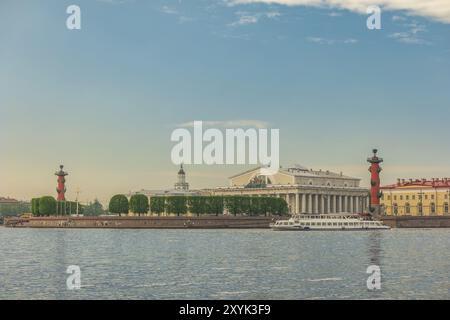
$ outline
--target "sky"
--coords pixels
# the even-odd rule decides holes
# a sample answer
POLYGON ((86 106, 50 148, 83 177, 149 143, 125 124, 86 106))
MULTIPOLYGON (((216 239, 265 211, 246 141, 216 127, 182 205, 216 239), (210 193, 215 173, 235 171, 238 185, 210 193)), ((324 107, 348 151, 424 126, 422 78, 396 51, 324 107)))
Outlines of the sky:
MULTIPOLYGON (((384 0, 378 2, 381 8, 381 30, 368 30, 366 8, 377 1, 355 0, 199 0, 193 1, 89 0, 1 0, 0 5, 0 195, 25 200, 46 194, 56 195, 56 178, 53 174, 62 163, 69 174, 67 181, 67 199, 74 199, 77 187, 81 192, 78 199, 89 202, 98 197, 105 205, 112 195, 136 190, 171 188, 176 181, 177 166, 171 162, 170 153, 174 143, 170 141, 171 131, 195 120, 200 120, 220 129, 245 125, 280 129, 280 161, 283 166, 298 164, 311 168, 329 170, 361 178, 363 187, 369 185, 367 158, 375 146, 384 160, 381 184, 393 183, 398 178, 450 177, 450 151, 447 142, 450 137, 450 1, 384 0), (68 30, 66 8, 73 3, 81 8, 81 30, 68 30)), ((226 186, 230 176, 250 167, 241 165, 187 165, 186 172, 191 188, 226 186)))

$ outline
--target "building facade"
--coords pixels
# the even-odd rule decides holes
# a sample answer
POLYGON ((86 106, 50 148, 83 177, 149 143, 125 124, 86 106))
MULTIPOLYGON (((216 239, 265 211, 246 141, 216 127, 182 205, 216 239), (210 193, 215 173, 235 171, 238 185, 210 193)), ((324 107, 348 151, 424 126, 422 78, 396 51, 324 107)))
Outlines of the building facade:
POLYGON ((449 177, 442 179, 434 179, 430 180, 424 179, 398 179, 397 184, 388 185, 381 188, 383 194, 381 199, 381 203, 384 209, 385 215, 406 215, 419 216, 442 215, 449 215, 450 181, 449 177))
POLYGON ((296 165, 285 169, 281 169, 275 174, 271 176, 264 176, 260 174, 260 168, 256 168, 236 175, 229 178, 230 182, 230 186, 204 190, 214 195, 225 195, 275 196, 283 198, 287 202, 290 214, 311 213, 339 213, 343 212, 356 213, 367 211, 369 189, 360 187, 360 179, 322 170, 315 171, 299 165, 296 165))

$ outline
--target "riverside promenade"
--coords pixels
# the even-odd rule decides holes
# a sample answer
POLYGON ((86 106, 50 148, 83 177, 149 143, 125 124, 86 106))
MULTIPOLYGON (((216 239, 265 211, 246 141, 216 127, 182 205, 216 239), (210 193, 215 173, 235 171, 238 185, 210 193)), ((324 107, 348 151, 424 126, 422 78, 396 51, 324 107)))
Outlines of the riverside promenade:
POLYGON ((5 227, 28 228, 118 228, 141 229, 187 229, 185 228, 211 229, 234 228, 239 229, 246 228, 250 229, 261 228, 269 228, 270 223, 281 218, 278 216, 263 216, 259 217, 245 216, 202 216, 198 217, 194 216, 127 216, 122 217, 114 216, 84 217, 65 216, 49 217, 9 218, 5 218, 5 227))

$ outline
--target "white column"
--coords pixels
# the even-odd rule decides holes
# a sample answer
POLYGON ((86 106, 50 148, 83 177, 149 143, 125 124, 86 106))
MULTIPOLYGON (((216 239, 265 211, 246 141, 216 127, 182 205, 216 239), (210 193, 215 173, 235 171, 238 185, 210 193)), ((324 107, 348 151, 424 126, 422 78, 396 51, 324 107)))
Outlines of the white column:
POLYGON ((312 202, 312 194, 308 194, 308 200, 307 213, 312 213, 312 207, 313 209, 312 202))
POLYGON ((335 212, 339 213, 342 212, 342 197, 339 195, 336 196, 337 200, 337 209, 336 207, 337 211, 335 212))
POLYGON ((295 212, 296 214, 300 213, 300 203, 299 194, 297 191, 295 194, 295 212))
POLYGON ((318 208, 319 210, 318 205, 319 205, 318 198, 318 194, 315 194, 314 199, 314 213, 318 213, 319 212, 318 208))
POLYGON ((331 196, 330 194, 327 198, 327 209, 325 213, 331 213, 331 196))
POLYGON ((320 210, 322 211, 318 212, 323 214, 326 213, 325 206, 325 199, 323 195, 320 195, 321 201, 320 200, 321 206, 320 210))
POLYGON ((305 213, 307 209, 306 208, 306 194, 302 194, 301 206, 302 206, 301 212, 304 213, 305 213))
POLYGON ((359 213, 360 211, 360 202, 361 198, 362 197, 358 196, 356 198, 356 212, 359 213))
POLYGON ((348 212, 348 196, 344 195, 343 198, 343 206, 342 211, 344 212, 348 212))
POLYGON ((353 209, 354 208, 353 203, 354 198, 353 196, 349 196, 349 203, 350 201, 349 206, 349 212, 352 213, 354 212, 353 209))

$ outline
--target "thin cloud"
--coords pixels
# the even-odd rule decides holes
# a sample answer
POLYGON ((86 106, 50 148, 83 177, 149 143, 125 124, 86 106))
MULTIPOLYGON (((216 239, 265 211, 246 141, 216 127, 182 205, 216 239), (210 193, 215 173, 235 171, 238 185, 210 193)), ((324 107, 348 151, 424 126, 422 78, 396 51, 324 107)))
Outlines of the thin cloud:
POLYGON ((178 17, 178 22, 181 24, 188 22, 191 22, 195 20, 191 17, 186 16, 181 14, 176 8, 165 5, 160 8, 160 11, 165 14, 174 16, 178 17))
POLYGON ((166 13, 164 14, 174 15, 178 15, 178 11, 174 8, 164 5, 165 6, 161 7, 161 12, 166 13))
POLYGON ((320 37, 309 37, 308 36, 307 41, 318 44, 323 45, 345 44, 355 44, 359 41, 356 39, 350 38, 342 40, 333 39, 329 39, 320 37))
MULTIPOLYGON (((420 24, 415 21, 407 23, 402 23, 401 25, 405 30, 400 32, 390 33, 389 37, 401 43, 408 44, 423 45, 430 44, 430 42, 422 38, 421 34, 427 31, 426 25, 420 24)), ((407 20, 398 19, 395 21, 399 21, 403 22, 407 20)))
POLYGON ((229 24, 228 25, 232 27, 254 24, 258 23, 261 19, 262 18, 271 19, 275 19, 281 16, 281 14, 277 11, 262 12, 254 13, 251 14, 247 12, 243 11, 238 11, 234 14, 238 16, 238 20, 233 22, 229 24))
MULTIPOLYGON (((384 10, 389 11, 402 11, 412 15, 428 18, 437 21, 449 24, 450 22, 450 1, 446 0, 435 0, 431 1, 425 0, 379 0, 375 2, 384 10)), ((365 14, 368 7, 374 4, 374 0, 290 0, 225 0, 230 6, 242 4, 260 3, 271 4, 276 4, 290 6, 308 6, 320 8, 339 9, 347 10, 361 14, 365 14)))
POLYGON ((258 21, 259 20, 257 16, 245 15, 247 16, 240 16, 238 20, 230 24, 229 25, 233 27, 238 26, 253 24, 256 24, 258 21))

